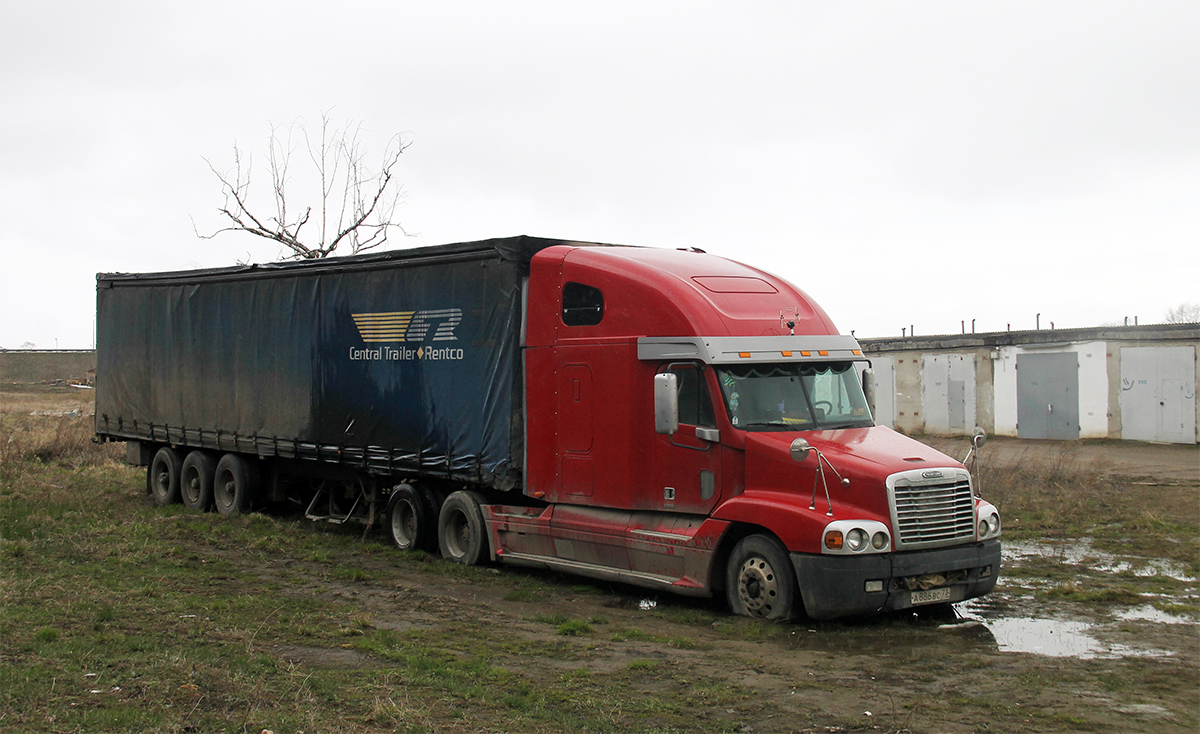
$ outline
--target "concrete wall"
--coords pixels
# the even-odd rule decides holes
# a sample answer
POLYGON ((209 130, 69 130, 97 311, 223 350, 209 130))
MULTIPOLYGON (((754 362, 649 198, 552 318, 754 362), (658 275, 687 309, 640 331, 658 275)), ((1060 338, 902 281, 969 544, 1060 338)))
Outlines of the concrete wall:
POLYGON ((95 350, 0 350, 0 384, 28 383, 38 383, 58 381, 83 383, 87 381, 90 370, 93 377, 96 364, 95 350))
MULTIPOLYGON (((1147 435, 1147 424, 1159 423, 1155 440, 1200 443, 1200 401, 1196 397, 1200 374, 1195 362, 1200 356, 1200 324, 1165 325, 1015 332, 860 340, 866 355, 876 362, 875 370, 890 370, 895 388, 893 427, 903 432, 957 435, 970 432, 947 421, 948 380, 973 379, 975 388, 964 396, 967 423, 973 422, 992 434, 1018 436, 1018 383, 1016 365, 1021 354, 1073 354, 1078 364, 1078 418, 1080 438, 1123 438, 1122 401, 1138 413, 1138 439, 1147 435), (1127 351, 1124 386, 1122 382, 1122 353, 1130 348, 1138 351, 1127 351), (1194 423, 1180 416, 1180 411, 1196 416, 1194 423)), ((879 387, 889 383, 886 376, 875 379, 879 387)))

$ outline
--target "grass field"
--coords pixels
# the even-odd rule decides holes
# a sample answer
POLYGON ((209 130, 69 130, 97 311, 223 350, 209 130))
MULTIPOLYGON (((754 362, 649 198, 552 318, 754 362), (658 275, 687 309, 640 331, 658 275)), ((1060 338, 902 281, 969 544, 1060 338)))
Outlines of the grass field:
MULTIPOLYGON (((840 624, 771 625, 727 616, 718 604, 659 597, 555 575, 457 566, 424 554, 396 554, 379 534, 257 513, 233 518, 155 506, 144 493, 144 471, 123 465, 121 446, 92 444, 90 419, 30 414, 37 406, 68 413, 89 410, 79 393, 63 390, 25 395, 9 392, 0 403, 0 706, 0 732, 465 732, 910 731, 1194 731, 1200 699, 1195 625, 1176 634, 1127 625, 1112 634, 1149 636, 1157 646, 1176 646, 1170 656, 1077 660, 1001 654, 986 638, 949 637, 935 624, 899 618, 840 624)), ((1195 618, 1200 532, 1194 486, 1133 495, 1129 483, 1062 460, 1049 466, 985 466, 984 482, 1007 520, 1005 539, 1048 541, 1048 549, 1089 537, 1096 546, 1147 561, 1168 558, 1186 569, 1193 581, 1138 573, 1101 574, 1049 554, 1006 570, 1002 583, 1037 589, 1023 602, 1101 620, 1114 609, 1146 604, 1195 618)))

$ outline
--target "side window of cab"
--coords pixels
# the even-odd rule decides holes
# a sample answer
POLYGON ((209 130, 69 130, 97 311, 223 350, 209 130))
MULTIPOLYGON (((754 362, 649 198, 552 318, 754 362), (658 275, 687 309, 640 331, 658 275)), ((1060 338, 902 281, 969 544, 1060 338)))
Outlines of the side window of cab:
POLYGON ((569 282, 564 285, 562 293, 562 322, 568 326, 592 326, 597 325, 601 322, 604 312, 604 302, 603 295, 598 288, 575 282, 569 282))
POLYGON ((703 427, 716 427, 715 415, 703 365, 697 363, 671 364, 667 370, 676 375, 678 390, 679 423, 703 427))

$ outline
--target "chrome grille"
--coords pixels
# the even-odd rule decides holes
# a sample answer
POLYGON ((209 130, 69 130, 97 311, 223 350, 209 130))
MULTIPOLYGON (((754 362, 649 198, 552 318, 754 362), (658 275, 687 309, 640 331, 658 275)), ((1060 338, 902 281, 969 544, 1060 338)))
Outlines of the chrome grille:
POLYGON ((973 540, 975 531, 974 500, 969 476, 964 472, 954 470, 905 472, 888 478, 889 499, 897 549, 941 546, 973 540), (936 478, 929 478, 928 474, 943 474, 936 478))

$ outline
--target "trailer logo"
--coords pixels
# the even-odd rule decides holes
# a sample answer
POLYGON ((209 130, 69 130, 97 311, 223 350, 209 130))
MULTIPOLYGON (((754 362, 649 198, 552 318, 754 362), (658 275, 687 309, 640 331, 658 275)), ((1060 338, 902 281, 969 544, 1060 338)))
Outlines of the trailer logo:
MULTIPOLYGON (((440 309, 396 312, 351 314, 363 342, 370 344, 395 344, 458 341, 454 331, 462 319, 461 308, 440 309)), ((384 346, 362 349, 351 347, 349 355, 351 360, 462 360, 465 350, 447 345, 441 348, 430 345, 423 345, 414 349, 407 346, 384 346)))

